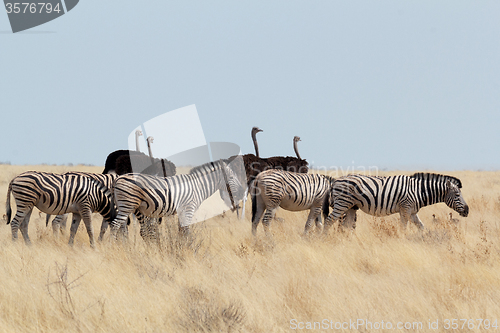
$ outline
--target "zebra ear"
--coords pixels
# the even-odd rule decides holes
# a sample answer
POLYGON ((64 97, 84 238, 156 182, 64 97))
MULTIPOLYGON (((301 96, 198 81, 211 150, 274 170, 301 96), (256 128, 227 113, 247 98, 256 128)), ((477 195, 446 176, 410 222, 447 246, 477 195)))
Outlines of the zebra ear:
POLYGON ((446 187, 448 188, 452 188, 452 184, 450 180, 448 180, 450 179, 446 180, 446 187))

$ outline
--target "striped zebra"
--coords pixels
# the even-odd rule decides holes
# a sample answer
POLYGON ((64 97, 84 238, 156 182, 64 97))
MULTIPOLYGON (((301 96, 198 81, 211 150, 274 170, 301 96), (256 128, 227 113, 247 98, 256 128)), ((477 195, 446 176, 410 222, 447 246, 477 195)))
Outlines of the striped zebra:
POLYGON ((464 217, 468 216, 469 208, 461 194, 462 183, 459 179, 451 176, 429 173, 416 173, 411 176, 400 175, 387 177, 355 175, 350 175, 336 179, 331 189, 328 200, 329 205, 324 206, 325 225, 323 232, 327 232, 328 228, 344 214, 355 217, 355 210, 359 208, 365 213, 376 216, 384 216, 399 213, 402 227, 406 228, 409 219, 419 228, 423 230, 424 226, 417 214, 420 208, 437 203, 443 202, 464 217), (333 208, 332 212, 328 214, 329 206, 333 208))
POLYGON ((242 185, 235 173, 223 160, 218 161, 207 163, 192 169, 190 174, 172 176, 167 178, 140 174, 126 174, 117 178, 114 185, 114 197, 117 209, 117 218, 111 222, 111 234, 116 240, 116 232, 125 222, 126 217, 132 213, 136 215, 141 226, 141 235, 144 240, 157 239, 157 234, 149 226, 144 224, 145 217, 161 217, 178 213, 180 231, 188 232, 188 227, 192 222, 194 214, 202 202, 218 190, 227 191, 231 196, 236 195, 241 196, 242 185))
POLYGON ((27 245, 31 243, 28 234, 28 226, 33 207, 37 207, 41 211, 47 214, 58 215, 73 212, 74 218, 71 228, 69 244, 72 245, 80 220, 83 218, 90 240, 90 246, 94 246, 93 232, 91 221, 91 213, 95 211, 101 214, 106 220, 111 221, 117 216, 111 193, 103 184, 89 177, 77 173, 59 174, 32 171, 28 171, 17 176, 11 181, 8 188, 6 206, 7 224, 11 223, 12 236, 13 240, 17 240, 19 227, 27 245), (11 192, 16 202, 17 210, 15 217, 10 221, 11 216, 10 197, 11 192))
POLYGON ((278 207, 291 211, 295 211, 310 210, 305 227, 304 234, 307 234, 314 220, 318 231, 321 229, 321 211, 323 203, 330 190, 332 179, 327 176, 315 174, 308 174, 291 172, 274 169, 261 172, 257 175, 252 185, 252 234, 255 236, 260 219, 264 214, 262 223, 266 234, 269 234, 269 226, 278 207))
MULTIPOLYGON (((101 183, 108 189, 111 191, 114 182, 119 175, 113 173, 107 174, 98 174, 94 173, 84 172, 71 171, 63 174, 64 175, 79 175, 89 177, 101 183)), ((56 216, 52 222, 52 226, 54 235, 57 235, 59 230, 63 231, 66 227, 66 223, 69 213, 65 214, 56 216)), ((106 231, 108 227, 108 221, 103 217, 99 236, 97 240, 102 241, 103 236, 106 231)), ((80 219, 72 223, 78 223, 74 226, 75 230, 78 230, 80 219)), ((46 222, 47 226, 51 215, 47 215, 46 222)), ((123 228, 122 232, 126 233, 128 228, 123 228)), ((130 220, 128 220, 127 224, 130 224, 130 220)))

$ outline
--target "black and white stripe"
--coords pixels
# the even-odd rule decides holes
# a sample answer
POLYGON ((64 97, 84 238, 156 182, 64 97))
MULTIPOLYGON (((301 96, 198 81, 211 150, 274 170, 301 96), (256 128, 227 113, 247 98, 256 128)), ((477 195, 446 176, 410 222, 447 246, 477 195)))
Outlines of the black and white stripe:
POLYGON ((321 229, 321 209, 326 196, 330 189, 330 185, 331 179, 325 175, 297 173, 280 170, 268 170, 262 172, 257 175, 252 185, 252 234, 256 235, 256 230, 262 216, 264 215, 262 224, 267 235, 270 223, 278 207, 291 211, 300 211, 309 209, 310 211, 305 227, 304 233, 308 232, 315 220, 317 228, 321 229))
POLYGON ((111 193, 102 183, 84 175, 76 173, 58 174, 32 171, 28 171, 16 177, 10 182, 7 194, 6 210, 7 214, 7 224, 10 223, 11 212, 10 201, 11 192, 17 204, 17 212, 11 223, 13 241, 17 239, 19 227, 26 243, 29 244, 28 225, 30 216, 34 207, 47 214, 54 215, 73 213, 73 220, 69 243, 72 244, 81 218, 83 218, 90 240, 90 245, 94 246, 93 232, 91 221, 91 212, 98 212, 108 221, 114 219, 116 215, 111 193))
POLYGON ((236 175, 226 163, 222 161, 208 163, 195 168, 188 175, 178 175, 166 178, 141 174, 128 174, 118 177, 114 184, 114 197, 117 209, 117 216, 111 225, 111 233, 116 239, 116 230, 125 223, 126 217, 133 212, 137 217, 141 225, 141 234, 145 239, 156 238, 155 232, 148 229, 144 222, 144 217, 152 217, 157 218, 178 213, 179 227, 185 231, 192 222, 194 214, 202 202, 218 190, 227 191, 232 195, 238 195, 243 190, 241 183, 236 175))
POLYGON ((460 189, 462 185, 459 179, 451 176, 429 173, 417 173, 411 176, 402 175, 386 177, 355 175, 350 175, 336 179, 332 187, 328 201, 333 210, 331 214, 328 214, 328 206, 324 206, 324 215, 328 215, 325 221, 325 233, 331 224, 345 214, 352 216, 355 209, 359 208, 365 213, 376 216, 383 216, 400 213, 401 225, 405 228, 409 219, 419 228, 425 228, 416 213, 423 207, 441 202, 445 203, 464 217, 468 215, 469 208, 462 196, 460 189))
MULTIPOLYGON (((108 189, 111 191, 114 182, 119 175, 113 173, 107 174, 98 174, 94 173, 73 171, 64 173, 64 175, 68 175, 72 174, 84 176, 89 177, 101 183, 108 189)), ((52 226, 54 235, 57 235, 58 233, 66 228, 66 223, 68 214, 59 215, 54 218, 52 222, 52 226)), ((105 232, 108 227, 108 221, 104 218, 103 218, 99 235, 98 240, 101 241, 105 232)), ((77 231, 79 224, 79 220, 74 220, 77 225, 73 227, 77 231)), ((50 215, 47 215, 46 225, 49 221, 50 215)), ((123 228, 123 232, 127 232, 127 228, 123 228)), ((128 224, 131 223, 129 219, 128 224)))

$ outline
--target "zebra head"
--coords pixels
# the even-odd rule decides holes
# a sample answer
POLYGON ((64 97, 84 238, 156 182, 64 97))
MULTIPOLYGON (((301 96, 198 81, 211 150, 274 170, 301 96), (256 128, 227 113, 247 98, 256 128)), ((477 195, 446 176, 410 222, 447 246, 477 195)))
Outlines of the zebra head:
POLYGON ((246 185, 245 179, 242 181, 234 169, 238 170, 239 165, 236 163, 242 163, 242 159, 237 159, 229 164, 228 165, 225 161, 221 160, 223 175, 223 184, 219 187, 221 194, 221 198, 233 209, 236 207, 236 203, 243 199, 245 189, 243 185, 244 184, 246 185))
POLYGON ((467 217, 469 212, 469 208, 462 196, 459 186, 458 186, 449 180, 446 181, 445 197, 445 201, 446 205, 454 210, 464 217, 467 217))

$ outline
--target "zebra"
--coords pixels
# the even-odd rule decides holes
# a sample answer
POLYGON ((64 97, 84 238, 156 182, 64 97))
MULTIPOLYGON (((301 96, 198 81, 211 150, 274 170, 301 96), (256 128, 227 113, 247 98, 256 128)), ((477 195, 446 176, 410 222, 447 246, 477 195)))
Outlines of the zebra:
MULTIPOLYGON (((71 171, 63 174, 64 175, 69 175, 71 174, 84 176, 89 177, 103 184, 107 188, 111 191, 114 182, 119 175, 112 173, 104 174, 100 174, 85 172, 71 171)), ((66 223, 69 213, 64 214, 56 216, 53 220, 52 225, 54 235, 57 235, 58 231, 61 230, 61 233, 66 227, 66 223)), ((103 218, 99 235, 98 240, 102 241, 104 235, 108 227, 108 221, 104 218, 103 218)), ((47 226, 49 222, 50 216, 51 215, 47 214, 46 224, 47 226)), ((77 231, 80 220, 76 221, 77 225, 74 227, 77 231)), ((123 228, 122 232, 127 233, 127 228, 123 228)), ((130 223, 130 218, 126 224, 129 225, 130 223)))
POLYGON ((125 222, 126 217, 132 213, 136 215, 141 226, 140 233, 144 240, 148 241, 157 238, 156 230, 151 230, 151 226, 143 224, 145 217, 162 217, 178 213, 179 227, 181 232, 187 233, 194 214, 202 202, 218 190, 227 191, 231 197, 236 196, 241 196, 242 185, 235 173, 224 161, 220 160, 215 162, 210 162, 192 169, 190 174, 180 175, 165 178, 143 174, 130 173, 118 177, 114 184, 114 198, 117 209, 117 216, 111 223, 111 235, 116 240, 116 232, 125 222))
POLYGON ((90 241, 90 245, 94 247, 93 231, 91 221, 91 213, 95 211, 101 214, 105 220, 111 221, 117 216, 111 193, 103 184, 87 176, 76 173, 60 174, 32 171, 28 171, 17 176, 9 183, 6 202, 7 224, 11 223, 12 239, 17 240, 19 227, 26 244, 31 244, 28 234, 28 226, 33 207, 37 207, 42 212, 53 215, 59 215, 72 212, 74 216, 70 235, 69 244, 73 245, 74 239, 80 220, 83 218, 90 241), (11 216, 10 197, 11 192, 16 202, 17 210, 15 217, 10 221, 11 216))
MULTIPOLYGON (((417 215, 420 208, 440 202, 445 202, 447 206, 455 210, 463 217, 468 216, 469 208, 461 194, 462 183, 458 178, 445 175, 429 173, 416 173, 411 176, 400 175, 387 177, 356 175, 348 175, 335 180, 328 197, 328 204, 324 204, 323 211, 325 218, 324 232, 326 233, 333 222, 346 213, 352 225, 352 219, 355 215, 355 210, 359 209, 368 214, 376 216, 384 216, 399 213, 402 228, 406 228, 409 219, 421 230, 425 227, 417 215), (332 214, 328 212, 330 205, 333 209, 332 214)), ((350 227, 355 227, 355 224, 350 227)))
POLYGON ((252 233, 255 237, 260 218, 264 215, 262 223, 266 234, 269 234, 269 225, 278 207, 291 211, 295 211, 310 210, 305 227, 304 234, 307 234, 314 220, 317 230, 321 231, 321 210, 325 199, 330 190, 332 178, 325 175, 298 173, 275 169, 271 169, 262 172, 257 175, 252 185, 252 233))

